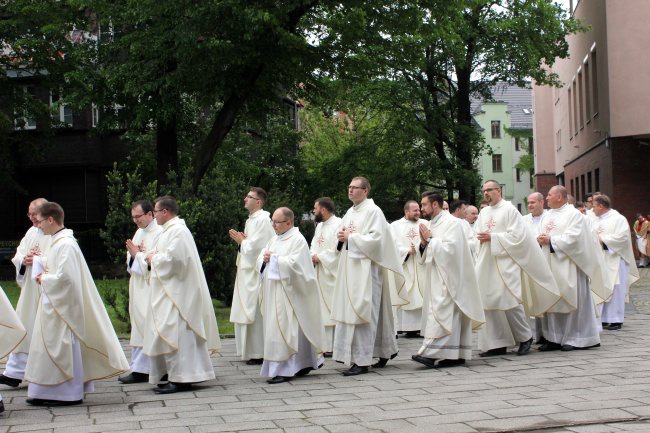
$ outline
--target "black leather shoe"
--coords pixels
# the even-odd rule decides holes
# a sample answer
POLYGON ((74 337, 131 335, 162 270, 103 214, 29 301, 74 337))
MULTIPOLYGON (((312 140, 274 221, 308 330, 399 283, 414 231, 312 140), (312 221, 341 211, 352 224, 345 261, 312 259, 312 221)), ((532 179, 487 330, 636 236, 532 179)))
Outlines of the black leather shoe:
POLYGON ((405 334, 405 338, 411 339, 416 338, 421 338, 419 331, 407 331, 405 334))
POLYGON ((132 373, 126 376, 118 378, 118 381, 123 384, 128 384, 141 383, 148 382, 149 378, 149 375, 147 374, 136 372, 132 372, 132 373))
POLYGON ((421 356, 416 354, 417 355, 412 355, 411 359, 414 361, 424 365, 431 368, 435 368, 435 363, 436 359, 434 358, 429 358, 421 356))
POLYGON ((83 403, 83 400, 67 401, 56 400, 33 398, 26 398, 26 403, 33 406, 45 406, 49 407, 77 405, 83 403))
POLYGON ((277 376, 267 380, 267 383, 272 384, 277 384, 281 383, 288 382, 291 380, 291 377, 277 376))
POLYGON ((341 373, 345 376, 353 376, 368 373, 368 366, 359 366, 355 364, 353 364, 351 368, 341 373))
MULTIPOLYGON (((305 376, 310 373, 313 369, 312 367, 307 367, 298 371, 294 376, 296 377, 300 377, 305 376)), ((274 379, 283 376, 276 376, 274 379)))
POLYGON ((497 348, 488 350, 479 354, 480 357, 488 357, 495 356, 504 355, 508 352, 506 347, 500 347, 502 348, 497 348))
POLYGON ((263 358, 253 358, 246 361, 247 366, 248 365, 259 365, 263 364, 263 358))
POLYGON ((190 391, 192 387, 192 383, 179 383, 169 382, 169 383, 154 389, 154 393, 159 394, 170 394, 180 392, 190 391))
POLYGON ((531 337, 530 339, 524 342, 520 343, 519 348, 516 354, 520 356, 529 353, 533 342, 533 338, 531 337))
POLYGON ((550 351, 556 351, 561 349, 562 347, 560 344, 548 341, 546 343, 541 346, 540 346, 538 350, 543 352, 550 351))
POLYGON ((466 364, 465 363, 465 359, 460 358, 458 359, 443 359, 439 361, 436 365, 436 368, 441 368, 457 366, 466 364))
POLYGON ((535 341, 535 344, 540 345, 546 344, 549 341, 547 340, 542 336, 539 340, 535 341))
POLYGON ((610 323, 609 326, 608 326, 603 329, 612 330, 620 330, 622 327, 622 323, 610 323))
MULTIPOLYGON (((389 360, 389 359, 380 357, 378 362, 372 365, 373 368, 384 368, 389 360)), ((390 360, 395 359, 393 358, 397 357, 398 353, 395 353, 391 355, 390 360)))
POLYGON ((12 387, 18 387, 22 381, 19 379, 12 378, 4 375, 0 375, 0 384, 6 385, 12 387))

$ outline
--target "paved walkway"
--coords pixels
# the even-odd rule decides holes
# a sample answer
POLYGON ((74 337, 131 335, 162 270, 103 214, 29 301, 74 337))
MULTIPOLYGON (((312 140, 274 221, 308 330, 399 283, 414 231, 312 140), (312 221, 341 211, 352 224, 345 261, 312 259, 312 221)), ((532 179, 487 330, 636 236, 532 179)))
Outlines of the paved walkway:
POLYGON ((25 405, 26 389, 1 389, 7 410, 0 418, 0 433, 29 431, 64 433, 99 432, 263 432, 267 433, 370 432, 575 432, 594 433, 633 431, 650 433, 650 270, 643 269, 642 280, 633 287, 629 313, 622 331, 605 331, 602 336, 602 348, 587 351, 536 353, 521 357, 512 354, 490 359, 473 359, 467 366, 436 370, 425 369, 410 360, 421 340, 399 339, 400 356, 383 369, 352 378, 345 378, 338 373, 342 366, 329 360, 321 371, 285 384, 269 385, 259 375, 259 368, 245 365, 234 356, 234 341, 226 338, 221 356, 213 359, 217 379, 198 386, 193 392, 163 396, 154 395, 149 384, 124 386, 115 381, 96 382, 97 392, 87 395, 83 406, 43 409, 25 405))

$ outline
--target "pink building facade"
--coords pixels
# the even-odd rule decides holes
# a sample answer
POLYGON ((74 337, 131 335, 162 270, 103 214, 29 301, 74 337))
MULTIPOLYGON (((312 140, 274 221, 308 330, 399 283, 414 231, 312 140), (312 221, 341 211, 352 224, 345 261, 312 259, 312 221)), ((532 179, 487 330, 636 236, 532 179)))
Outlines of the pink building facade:
POLYGON ((600 191, 611 197, 614 207, 632 221, 636 212, 650 214, 650 202, 645 193, 650 190, 650 57, 647 52, 650 41, 650 0, 574 0, 572 9, 574 16, 590 26, 589 32, 568 36, 570 55, 569 59, 558 59, 552 69, 559 77, 564 87, 533 86, 535 153, 535 189, 545 194, 554 184, 563 184, 578 200, 582 200, 585 194, 600 191))

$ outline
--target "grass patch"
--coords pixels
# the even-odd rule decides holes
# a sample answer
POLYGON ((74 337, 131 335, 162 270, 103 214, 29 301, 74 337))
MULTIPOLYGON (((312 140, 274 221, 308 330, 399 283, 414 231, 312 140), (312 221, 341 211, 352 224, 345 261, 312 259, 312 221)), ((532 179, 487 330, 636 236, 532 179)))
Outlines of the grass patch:
MULTIPOLYGON (((130 334, 130 326, 128 314, 128 279, 98 279, 95 283, 102 298, 111 321, 118 336, 128 338, 130 334)), ((214 309, 219 327, 219 331, 221 335, 234 334, 234 325, 229 321, 230 313, 230 308, 226 306, 220 300, 212 299, 214 309)), ((15 308, 20 293, 20 289, 15 281, 2 280, 0 285, 15 308)))

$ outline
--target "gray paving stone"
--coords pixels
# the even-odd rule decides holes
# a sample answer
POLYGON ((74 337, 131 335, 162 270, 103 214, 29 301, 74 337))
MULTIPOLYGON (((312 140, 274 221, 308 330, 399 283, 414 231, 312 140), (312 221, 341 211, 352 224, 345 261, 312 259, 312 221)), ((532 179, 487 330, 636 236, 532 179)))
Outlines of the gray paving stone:
POLYGON ((192 433, 198 433, 235 432, 257 429, 271 429, 277 427, 270 421, 261 421, 259 422, 233 422, 228 424, 206 425, 197 426, 191 429, 192 433))
POLYGON ((600 410, 595 410, 573 411, 562 413, 550 413, 545 416, 557 423, 566 424, 573 424, 583 422, 588 422, 592 423, 599 420, 603 422, 610 422, 634 419, 636 416, 630 412, 619 409, 602 409, 600 410))
POLYGON ((53 433, 101 433, 111 431, 117 431, 125 429, 135 429, 139 427, 139 422, 122 422, 118 423, 110 424, 92 425, 77 427, 71 427, 55 428, 53 433))
POLYGON ((515 431, 518 429, 532 427, 540 427, 550 425, 548 418, 541 416, 527 416, 525 417, 516 417, 501 419, 482 420, 470 421, 467 422, 468 425, 480 431, 493 431, 498 432, 515 431))

